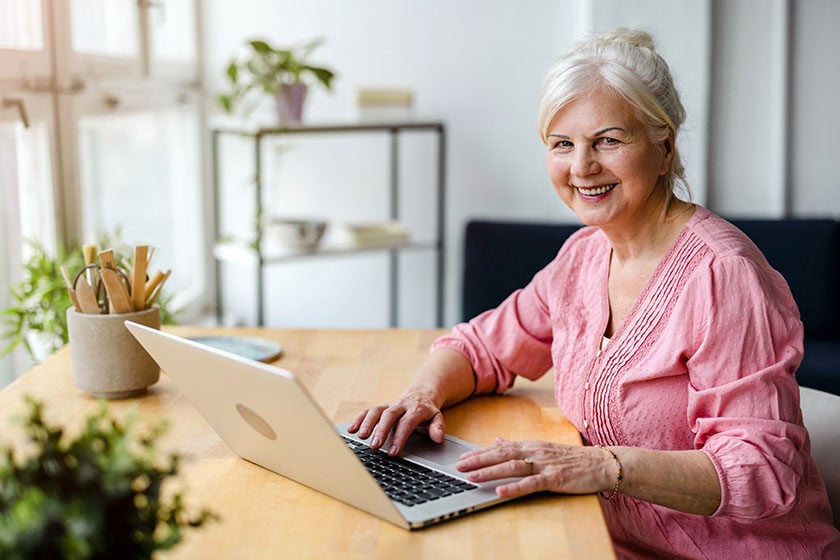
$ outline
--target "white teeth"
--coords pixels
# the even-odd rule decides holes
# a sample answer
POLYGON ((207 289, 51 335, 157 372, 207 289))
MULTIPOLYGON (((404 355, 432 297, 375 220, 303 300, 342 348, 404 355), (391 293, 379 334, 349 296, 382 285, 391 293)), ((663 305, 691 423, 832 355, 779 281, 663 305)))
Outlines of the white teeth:
POLYGON ((612 184, 593 188, 585 188, 577 187, 578 191, 583 195, 592 196, 603 194, 613 189, 617 184, 612 184))

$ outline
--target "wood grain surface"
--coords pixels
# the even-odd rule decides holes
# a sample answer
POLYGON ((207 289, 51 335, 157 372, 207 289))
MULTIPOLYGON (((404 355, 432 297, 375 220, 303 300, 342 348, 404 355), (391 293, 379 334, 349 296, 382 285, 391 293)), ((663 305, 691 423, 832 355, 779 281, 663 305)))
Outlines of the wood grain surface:
MULTIPOLYGON (((187 401, 165 374, 143 397, 108 402, 112 416, 122 417, 132 409, 139 410, 140 424, 166 418, 170 427, 162 442, 163 448, 189 455, 175 486, 186 487, 186 502, 191 509, 206 505, 222 516, 221 521, 188 533, 180 546, 156 558, 399 558, 460 559, 611 558, 615 557, 597 496, 536 495, 419 531, 407 531, 236 457, 187 401)), ((361 407, 395 398, 413 375, 440 330, 344 330, 218 329, 175 327, 166 329, 182 336, 244 335, 270 339, 283 347, 284 355, 273 364, 296 373, 335 422, 349 420, 361 407)), ((513 439, 537 438, 580 444, 579 434, 555 406, 550 375, 535 383, 522 380, 506 395, 475 398, 444 412, 449 433, 480 444, 490 443, 497 436, 513 439)), ((75 432, 83 417, 97 408, 97 400, 73 387, 69 348, 64 348, 0 392, 0 439, 4 445, 22 445, 22 436, 12 418, 22 412, 25 393, 46 402, 46 417, 75 432)))

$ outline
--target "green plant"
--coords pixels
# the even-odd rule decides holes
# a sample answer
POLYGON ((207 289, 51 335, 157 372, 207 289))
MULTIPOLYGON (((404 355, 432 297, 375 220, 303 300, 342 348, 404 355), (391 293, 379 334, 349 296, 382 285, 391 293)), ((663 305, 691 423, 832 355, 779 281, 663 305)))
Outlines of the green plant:
POLYGON ((247 99, 264 95, 275 97, 289 85, 308 82, 312 78, 330 91, 335 75, 333 71, 324 67, 310 65, 307 60, 312 51, 323 42, 319 38, 301 46, 286 48, 276 48, 264 40, 247 40, 248 52, 239 57, 232 59, 227 66, 225 74, 230 83, 230 91, 217 97, 218 104, 227 112, 232 112, 237 105, 247 99))
MULTIPOLYGON (((73 275, 84 266, 81 248, 77 246, 65 251, 60 248, 55 256, 51 256, 41 243, 28 241, 31 256, 23 263, 23 275, 21 280, 10 288, 12 305, 0 314, 5 329, 0 336, 7 344, 0 353, 1 358, 22 343, 31 357, 35 358, 37 354, 27 335, 34 333, 41 335, 40 343, 44 345, 43 350, 50 354, 68 342, 66 311, 72 304, 61 270, 62 264, 73 275)), ((113 247, 119 263, 129 263, 133 258, 133 252, 120 238, 118 232, 112 236, 101 236, 99 247, 113 247)), ((176 322, 176 315, 171 309, 171 295, 162 294, 157 301, 161 311, 161 323, 172 324, 176 322)))
POLYGON ((1 337, 9 342, 0 355, 5 356, 21 343, 25 346, 30 355, 34 357, 36 353, 27 337, 27 333, 40 333, 46 351, 53 352, 67 342, 66 309, 72 305, 60 268, 63 264, 70 270, 78 270, 85 264, 80 250, 64 251, 59 249, 55 257, 50 256, 42 245, 31 240, 28 245, 32 254, 23 265, 24 270, 22 280, 9 288, 13 306, 2 312, 2 319, 6 328, 1 337))
POLYGON ((123 423, 109 417, 103 400, 98 411, 87 417, 81 434, 73 439, 67 439, 61 428, 49 425, 43 417, 43 404, 25 396, 28 407, 23 424, 32 453, 18 464, 13 448, 0 449, 0 555, 3 559, 48 558, 82 559, 111 558, 132 559, 151 558, 154 551, 173 548, 182 538, 183 529, 200 526, 218 517, 206 508, 193 517, 186 514, 182 491, 164 501, 161 488, 167 480, 177 474, 182 456, 171 453, 161 465, 156 459, 156 443, 167 427, 159 422, 145 435, 131 435, 135 415, 130 414, 123 423))

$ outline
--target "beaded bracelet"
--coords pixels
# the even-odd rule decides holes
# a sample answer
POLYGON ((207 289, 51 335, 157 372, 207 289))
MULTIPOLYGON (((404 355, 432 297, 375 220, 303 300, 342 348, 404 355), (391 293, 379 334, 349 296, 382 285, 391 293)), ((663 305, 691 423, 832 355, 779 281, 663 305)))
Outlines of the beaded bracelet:
POLYGON ((623 479, 623 470, 622 465, 618 457, 614 451, 600 444, 597 447, 609 453, 616 463, 618 467, 618 472, 615 484, 612 490, 608 495, 604 495, 604 491, 600 493, 601 497, 606 500, 609 501, 613 500, 618 492, 623 479))

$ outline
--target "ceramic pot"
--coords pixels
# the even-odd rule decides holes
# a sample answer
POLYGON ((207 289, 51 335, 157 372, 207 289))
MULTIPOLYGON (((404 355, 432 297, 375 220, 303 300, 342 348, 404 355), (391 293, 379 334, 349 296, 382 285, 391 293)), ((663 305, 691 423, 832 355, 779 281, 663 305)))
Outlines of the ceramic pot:
POLYGON ((159 379, 160 368, 123 324, 129 320, 154 328, 160 328, 160 313, 159 306, 155 305, 148 309, 124 314, 87 314, 78 312, 72 307, 67 310, 68 333, 74 384, 80 389, 98 397, 112 398, 125 398, 142 394, 159 379))
POLYGON ((276 107, 278 119, 281 125, 292 124, 300 124, 302 121, 303 109, 307 91, 307 85, 302 83, 286 84, 278 91, 276 98, 276 107))

